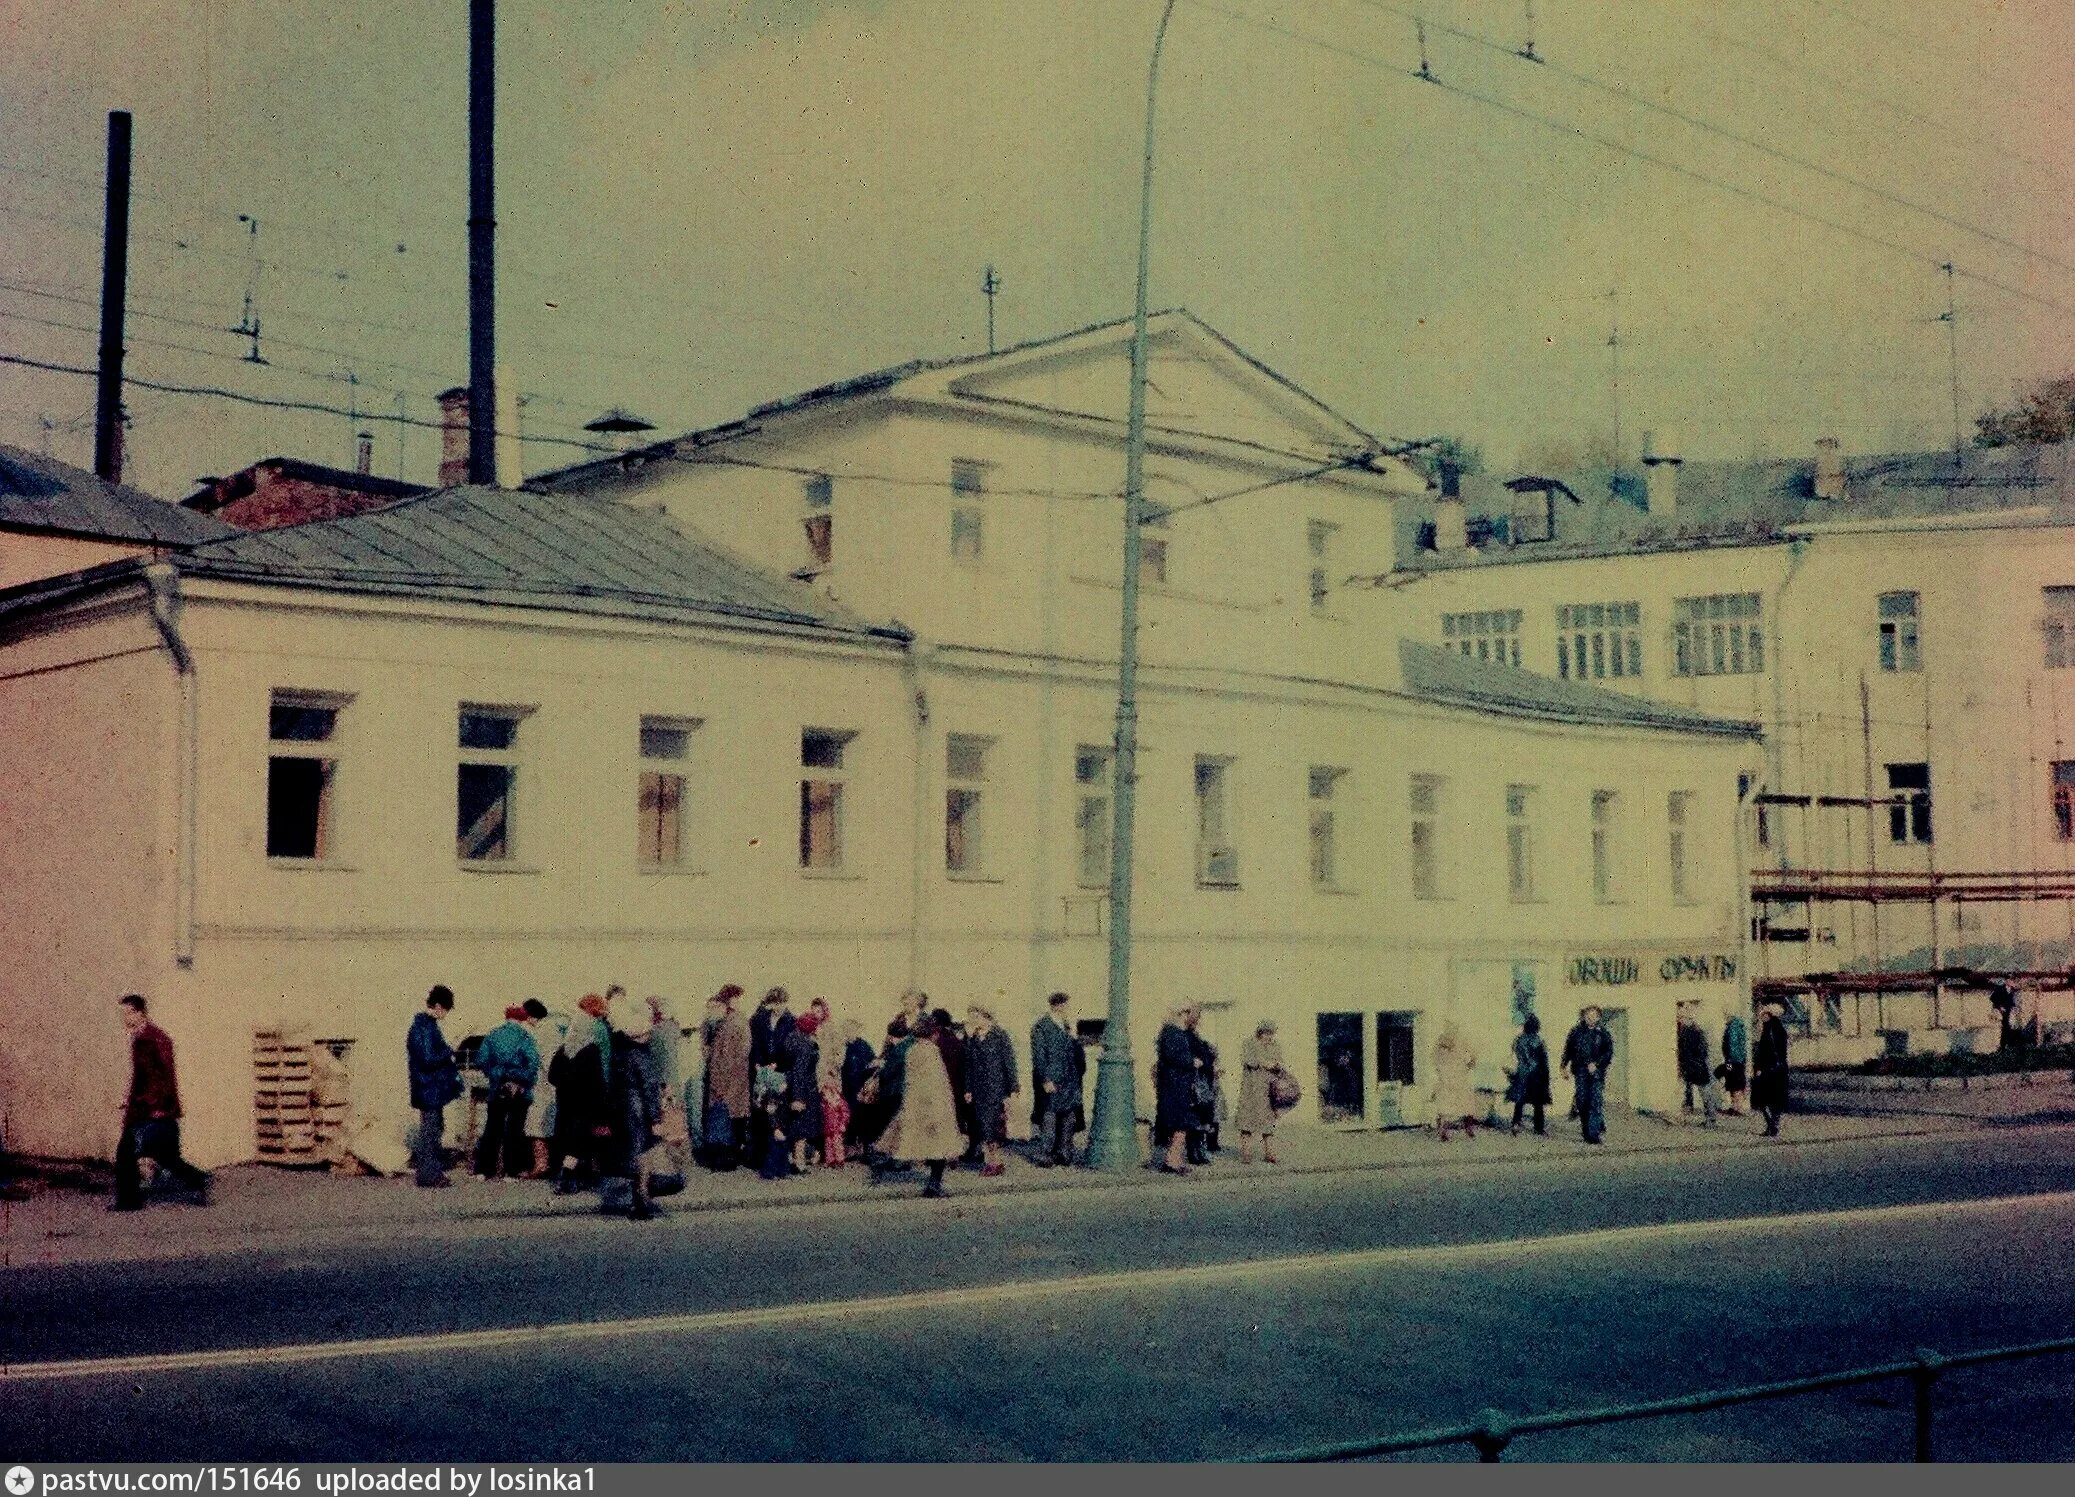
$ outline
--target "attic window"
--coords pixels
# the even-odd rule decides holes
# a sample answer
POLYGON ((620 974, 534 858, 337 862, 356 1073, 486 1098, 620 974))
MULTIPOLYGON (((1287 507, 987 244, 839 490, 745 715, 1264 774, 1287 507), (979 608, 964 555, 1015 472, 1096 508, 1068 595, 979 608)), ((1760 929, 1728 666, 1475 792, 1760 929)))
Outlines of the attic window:
POLYGON ((1554 491, 1539 488, 1516 491, 1511 495, 1510 538, 1514 544, 1550 541, 1553 537, 1554 491))

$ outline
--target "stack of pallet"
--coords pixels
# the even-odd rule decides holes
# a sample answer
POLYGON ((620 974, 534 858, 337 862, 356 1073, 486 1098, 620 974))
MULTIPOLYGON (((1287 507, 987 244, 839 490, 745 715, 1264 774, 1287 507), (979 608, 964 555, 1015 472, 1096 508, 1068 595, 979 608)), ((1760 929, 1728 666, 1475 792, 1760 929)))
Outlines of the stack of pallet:
POLYGON ((265 1030, 254 1033, 255 1115, 257 1157, 265 1163, 305 1167, 331 1164, 338 1156, 347 1120, 348 1104, 332 1080, 337 1067, 329 1052, 307 1040, 265 1030))

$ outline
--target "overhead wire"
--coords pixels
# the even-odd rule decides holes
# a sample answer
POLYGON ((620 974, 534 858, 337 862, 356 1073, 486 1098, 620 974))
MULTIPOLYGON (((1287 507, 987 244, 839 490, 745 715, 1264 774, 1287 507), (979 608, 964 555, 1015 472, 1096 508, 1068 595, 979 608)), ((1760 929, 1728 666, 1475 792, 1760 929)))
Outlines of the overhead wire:
MULTIPOLYGON (((1895 239, 1829 217, 1593 131, 1458 84, 1436 74, 1425 76, 1383 57, 1231 9, 1210 0, 1184 0, 1187 4, 1250 28, 1270 33, 1411 81, 1423 83, 1555 133, 1651 164, 1668 173, 1767 207, 1787 215, 1863 241, 1935 269, 1942 269, 1948 258, 1944 254, 1920 250, 1895 239)), ((1980 271, 1956 266, 1955 275, 2075 318, 2075 305, 2026 289, 1980 271)))

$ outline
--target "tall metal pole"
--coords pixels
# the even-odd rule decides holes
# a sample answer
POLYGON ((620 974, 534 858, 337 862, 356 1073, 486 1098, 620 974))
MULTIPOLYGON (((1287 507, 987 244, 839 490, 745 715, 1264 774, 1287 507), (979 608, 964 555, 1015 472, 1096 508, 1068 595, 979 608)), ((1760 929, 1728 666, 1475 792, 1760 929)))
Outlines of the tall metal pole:
POLYGON ((469 271, 469 482, 486 486, 495 482, 495 366, 494 185, 495 55, 494 0, 470 0, 469 187, 468 249, 469 271))
POLYGON ((123 464, 121 429, 128 228, 131 175, 132 117, 128 111, 112 111, 108 117, 105 219, 95 443, 95 474, 110 483, 121 481, 123 464))
POLYGON ((1940 266, 1946 278, 1947 307, 1941 319, 1948 327, 1949 372, 1952 418, 1952 447, 1956 461, 1962 452, 1960 379, 1957 355, 1957 320, 1954 286, 1955 265, 1949 261, 1940 266))
POLYGON ((1144 476, 1149 261, 1156 93, 1160 59, 1175 0, 1166 0, 1155 36, 1148 72, 1137 271, 1131 348, 1125 484, 1121 630, 1114 762, 1113 815, 1109 907, 1108 1006, 1088 1154, 1090 1167, 1115 1171, 1138 1162, 1133 1066, 1130 1039, 1130 963, 1132 947, 1133 839, 1135 816, 1139 583, 1144 476))

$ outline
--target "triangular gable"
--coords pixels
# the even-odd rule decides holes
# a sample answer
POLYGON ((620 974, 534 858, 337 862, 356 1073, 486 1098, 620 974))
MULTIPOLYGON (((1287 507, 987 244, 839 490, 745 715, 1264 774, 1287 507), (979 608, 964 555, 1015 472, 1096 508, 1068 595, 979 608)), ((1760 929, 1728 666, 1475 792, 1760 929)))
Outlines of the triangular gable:
MULTIPOLYGON (((1149 324, 1147 411, 1148 429, 1242 443, 1282 452, 1334 454, 1375 447, 1375 439, 1184 312, 1162 312, 1149 324)), ((1120 424, 1127 418, 1130 324, 1112 323, 1074 335, 912 376, 898 393, 910 397, 935 395, 954 403, 1070 416, 1120 424)))

